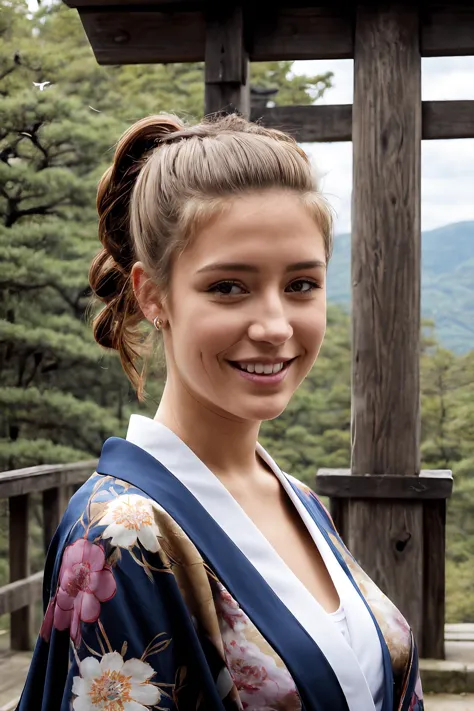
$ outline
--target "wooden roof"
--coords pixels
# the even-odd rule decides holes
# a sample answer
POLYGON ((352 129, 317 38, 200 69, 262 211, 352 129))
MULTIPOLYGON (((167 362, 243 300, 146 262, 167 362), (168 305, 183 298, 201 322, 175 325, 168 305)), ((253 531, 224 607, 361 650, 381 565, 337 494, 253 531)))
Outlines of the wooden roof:
MULTIPOLYGON (((195 0, 142 0, 138 3, 131 0, 65 0, 67 5, 78 10, 90 43, 99 64, 161 63, 203 61, 205 54, 206 15, 217 12, 212 3, 195 0)), ((273 2, 271 6, 258 7, 259 3, 244 2, 246 47, 251 61, 329 59, 352 58, 354 51, 355 2, 321 1, 317 3, 287 1, 273 2)), ((471 0, 444 2, 423 0, 420 11, 421 26, 420 43, 422 56, 449 56, 474 55, 474 4, 471 0)))

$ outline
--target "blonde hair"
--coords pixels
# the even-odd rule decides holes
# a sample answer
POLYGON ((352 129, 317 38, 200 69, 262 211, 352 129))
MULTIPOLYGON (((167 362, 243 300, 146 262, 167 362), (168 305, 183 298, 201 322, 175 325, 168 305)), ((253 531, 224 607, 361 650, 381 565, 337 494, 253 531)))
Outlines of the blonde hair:
POLYGON ((252 123, 237 115, 209 118, 194 126, 187 126, 174 116, 156 115, 139 120, 124 133, 117 144, 113 163, 104 174, 98 186, 99 237, 103 247, 91 265, 89 279, 92 291, 105 305, 93 322, 94 337, 101 346, 118 351, 125 372, 141 398, 143 394, 144 371, 137 366, 143 360, 144 346, 140 323, 143 317, 131 284, 131 268, 137 260, 143 262, 145 268, 164 294, 168 290, 173 259, 186 245, 202 224, 213 217, 225 204, 226 199, 249 191, 276 188, 292 190, 299 195, 321 229, 328 261, 332 250, 332 212, 319 190, 307 156, 294 139, 282 132, 252 123))

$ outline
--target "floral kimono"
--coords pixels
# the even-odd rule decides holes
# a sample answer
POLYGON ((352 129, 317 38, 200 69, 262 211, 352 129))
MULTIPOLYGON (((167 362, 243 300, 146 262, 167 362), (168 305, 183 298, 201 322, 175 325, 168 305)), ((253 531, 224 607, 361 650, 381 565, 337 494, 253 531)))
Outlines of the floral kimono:
POLYGON ((296 508, 326 563, 348 619, 343 631, 300 582, 222 484, 178 437, 164 426, 141 416, 133 416, 127 439, 112 438, 105 442, 96 472, 73 497, 51 544, 46 563, 44 593, 45 615, 18 711, 148 711, 160 709, 186 711, 423 711, 416 646, 410 628, 396 608, 360 568, 342 543, 325 508, 310 489, 283 473, 260 445, 257 453, 277 477, 296 508))

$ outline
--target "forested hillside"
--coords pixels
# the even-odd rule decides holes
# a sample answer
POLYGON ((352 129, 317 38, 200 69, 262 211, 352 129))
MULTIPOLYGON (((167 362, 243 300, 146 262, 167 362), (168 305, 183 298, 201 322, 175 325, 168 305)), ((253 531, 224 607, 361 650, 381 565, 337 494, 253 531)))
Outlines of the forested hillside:
MULTIPOLYGON (((438 338, 443 346, 460 353, 464 353, 474 348, 474 221, 446 225, 440 228, 424 232, 422 236, 422 313, 424 317, 435 321, 438 338)), ((347 308, 350 302, 350 235, 342 234, 336 236, 334 253, 328 275, 328 296, 331 301, 343 305, 347 308)))
MULTIPOLYGON (((96 456, 104 437, 124 434, 129 413, 139 408, 115 358, 100 351, 93 342, 88 324, 87 268, 98 247, 94 202, 97 182, 122 131, 137 118, 156 111, 174 111, 182 115, 199 117, 203 110, 203 73, 201 65, 97 67, 75 12, 62 5, 49 5, 30 18, 23 1, 0 2, 0 431, 0 470, 51 462, 63 462, 96 456), (50 82, 43 91, 32 82, 50 82)), ((449 509, 448 572, 448 615, 451 620, 474 621, 474 602, 470 594, 474 578, 474 351, 458 354, 438 347, 431 331, 426 329, 422 362, 423 466, 427 468, 454 468, 457 489, 449 509)), ((262 440, 285 468, 311 484, 318 467, 347 467, 350 460, 350 345, 348 316, 338 306, 330 306, 327 339, 316 366, 282 417, 263 426, 262 440)), ((253 84, 279 87, 277 99, 280 104, 311 103, 331 83, 331 75, 304 77, 291 75, 291 62, 252 65, 253 84)), ((144 410, 152 414, 160 395, 162 378, 157 367, 144 410)), ((341 262, 338 240, 330 280, 339 287, 347 277, 336 278, 341 262)), ((448 263, 457 252, 452 238, 453 255, 445 242, 444 264, 461 272, 467 265, 448 263)), ((450 301, 438 296, 449 326, 450 301)), ((456 288, 460 280, 444 276, 439 281, 456 288)))

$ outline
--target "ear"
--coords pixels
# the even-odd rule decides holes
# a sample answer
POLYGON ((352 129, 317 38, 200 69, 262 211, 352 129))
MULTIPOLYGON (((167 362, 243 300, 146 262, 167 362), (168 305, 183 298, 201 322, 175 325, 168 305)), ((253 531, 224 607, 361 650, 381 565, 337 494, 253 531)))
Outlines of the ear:
POLYGON ((164 320, 164 313, 158 288, 149 275, 141 262, 136 262, 133 266, 131 272, 131 277, 134 293, 144 317, 151 323, 158 317, 164 320))

